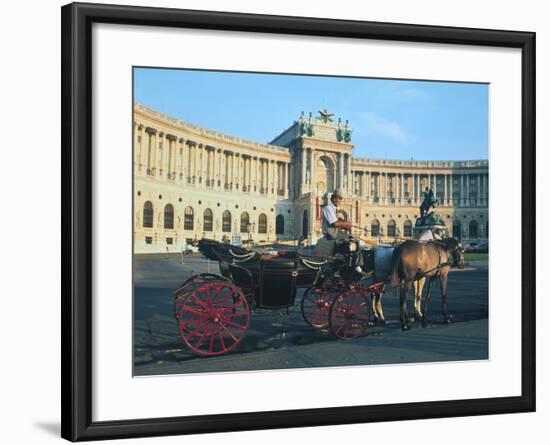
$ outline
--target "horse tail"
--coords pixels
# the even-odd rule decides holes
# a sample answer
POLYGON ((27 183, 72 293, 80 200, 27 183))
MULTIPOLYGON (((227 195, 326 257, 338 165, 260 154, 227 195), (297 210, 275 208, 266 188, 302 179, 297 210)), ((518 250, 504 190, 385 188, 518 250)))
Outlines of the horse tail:
POLYGON ((389 286, 392 288, 398 286, 399 282, 399 270, 401 263, 401 257, 400 250, 401 250, 398 246, 394 251, 392 255, 391 264, 391 269, 389 286))

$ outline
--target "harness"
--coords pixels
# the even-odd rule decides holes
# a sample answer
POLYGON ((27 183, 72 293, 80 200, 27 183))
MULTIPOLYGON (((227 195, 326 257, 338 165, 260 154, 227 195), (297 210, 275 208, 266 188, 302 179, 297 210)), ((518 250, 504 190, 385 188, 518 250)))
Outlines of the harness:
MULTIPOLYGON (((447 261, 442 263, 441 260, 441 250, 442 248, 446 250, 446 245, 436 240, 428 241, 428 243, 432 244, 436 248, 439 257, 438 260, 438 265, 431 269, 427 271, 420 273, 421 277, 426 277, 427 275, 435 270, 439 270, 434 276, 434 278, 440 276, 440 270, 444 267, 450 266, 454 266, 456 262, 447 261)), ((416 280, 419 278, 415 278, 414 282, 416 280)))

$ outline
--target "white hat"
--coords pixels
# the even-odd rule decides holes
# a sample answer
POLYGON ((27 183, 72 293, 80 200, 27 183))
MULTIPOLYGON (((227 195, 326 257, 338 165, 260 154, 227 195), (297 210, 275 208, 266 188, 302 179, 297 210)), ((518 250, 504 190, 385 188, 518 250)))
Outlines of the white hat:
POLYGON ((341 189, 336 189, 332 194, 332 196, 337 196, 342 198, 344 197, 343 190, 341 189))

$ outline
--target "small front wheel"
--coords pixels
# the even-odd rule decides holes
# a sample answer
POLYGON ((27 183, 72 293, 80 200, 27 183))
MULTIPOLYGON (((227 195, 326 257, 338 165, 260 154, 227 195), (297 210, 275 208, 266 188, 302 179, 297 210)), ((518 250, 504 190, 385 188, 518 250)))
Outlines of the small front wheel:
POLYGON ((329 310, 332 303, 338 295, 338 291, 318 288, 309 288, 304 293, 301 302, 301 311, 305 322, 312 327, 318 329, 323 329, 329 327, 329 310))
POLYGON ((329 310, 329 323, 331 331, 337 338, 345 340, 357 338, 363 335, 369 323, 371 310, 368 300, 364 294, 356 289, 351 289, 340 294, 334 301, 329 310))

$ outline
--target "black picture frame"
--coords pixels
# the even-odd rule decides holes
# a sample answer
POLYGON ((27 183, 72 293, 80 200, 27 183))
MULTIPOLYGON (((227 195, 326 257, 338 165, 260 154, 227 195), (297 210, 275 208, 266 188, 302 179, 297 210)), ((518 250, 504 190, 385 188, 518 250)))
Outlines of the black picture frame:
POLYGON ((110 5, 74 3, 62 7, 62 285, 62 438, 74 441, 294 427, 506 413, 535 411, 535 103, 535 33, 326 19, 110 5), (92 421, 92 207, 92 39, 91 28, 93 23, 101 23, 334 37, 519 48, 522 54, 522 195, 521 346, 521 396, 474 399, 294 410, 109 421, 92 421))

